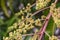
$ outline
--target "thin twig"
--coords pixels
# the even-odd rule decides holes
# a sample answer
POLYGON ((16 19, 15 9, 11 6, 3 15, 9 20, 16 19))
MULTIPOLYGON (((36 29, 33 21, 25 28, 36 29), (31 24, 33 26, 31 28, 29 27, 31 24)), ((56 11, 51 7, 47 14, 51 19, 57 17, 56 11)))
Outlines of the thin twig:
POLYGON ((24 34, 21 36, 31 36, 35 34, 33 33, 29 34, 24 34))
POLYGON ((44 8, 37 11, 32 14, 32 16, 33 16, 46 9, 50 8, 50 6, 45 8, 44 8))
POLYGON ((37 33, 33 33, 29 34, 24 34, 21 36, 31 36, 35 34, 36 34, 40 35, 37 33))
POLYGON ((52 37, 45 31, 45 34, 50 38, 52 37))
MULTIPOLYGON (((35 34, 39 35, 39 33, 32 33, 30 34, 24 34, 21 36, 31 36, 35 34)), ((52 37, 45 31, 44 33, 49 37, 52 37)))
POLYGON ((35 3, 31 5, 31 8, 37 4, 35 3))

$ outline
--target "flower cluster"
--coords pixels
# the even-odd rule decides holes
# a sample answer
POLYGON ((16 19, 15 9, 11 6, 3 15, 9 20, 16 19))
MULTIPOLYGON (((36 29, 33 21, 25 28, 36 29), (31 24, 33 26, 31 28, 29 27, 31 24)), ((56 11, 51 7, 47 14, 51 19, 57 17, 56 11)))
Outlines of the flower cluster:
MULTIPOLYGON (((15 13, 14 17, 16 17, 17 18, 17 21, 14 22, 12 25, 10 25, 10 27, 7 28, 7 32, 5 36, 3 36, 3 40, 24 40, 27 35, 29 36, 30 35, 31 37, 29 38, 29 40, 41 40, 41 39, 44 40, 44 37, 43 37, 46 34, 49 37, 49 40, 59 40, 57 36, 54 35, 51 36, 45 31, 47 26, 51 15, 48 14, 48 16, 47 17, 43 15, 41 16, 41 19, 39 18, 34 19, 33 17, 34 17, 35 14, 37 14, 38 12, 40 12, 40 9, 44 8, 45 6, 47 6, 47 5, 51 0, 38 0, 36 1, 36 10, 39 10, 37 12, 34 13, 33 14, 31 13, 31 6, 29 2, 27 6, 21 9, 20 12, 17 13, 15 13), (41 30, 38 29, 41 28, 41 30), (43 21, 45 22, 43 23, 43 21), (41 28, 41 26, 43 27, 41 28), (30 32, 32 30, 32 32, 30 32), (49 17, 47 18, 47 17, 49 17), (45 25, 45 24, 47 24, 45 25), (42 30, 44 30, 42 31, 42 30), (33 33, 31 34, 31 33, 33 33), (40 38, 42 38, 40 39, 40 38), (45 20, 45 21, 44 20, 45 20), (44 24, 44 25, 43 24, 44 24), (43 26, 42 25, 43 25, 43 26), (28 32, 29 32, 29 33, 28 32), (23 37, 24 37, 24 38, 23 37)), ((59 27, 60 28, 60 8, 56 8, 56 3, 52 3, 52 5, 50 6, 50 14, 52 14, 53 19, 56 24, 58 28, 59 27)), ((54 32, 54 31, 53 32, 54 32)))
POLYGON ((54 3, 53 3, 50 8, 50 12, 52 12, 52 16, 55 23, 56 23, 57 27, 60 27, 60 7, 56 8, 56 4, 54 3))
MULTIPOLYGON (((26 8, 27 9, 23 8, 24 9, 20 10, 20 12, 16 13, 15 16, 19 17, 20 16, 19 20, 17 21, 11 26, 7 28, 7 31, 9 35, 8 37, 3 37, 3 40, 22 40, 22 35, 28 33, 26 32, 32 29, 37 26, 40 28, 42 25, 41 19, 37 18, 39 19, 36 19, 36 20, 31 17, 31 15, 32 15, 30 11, 31 11, 30 6, 30 4, 28 4, 26 8), (25 15, 26 14, 28 15, 25 15)), ((38 31, 37 29, 35 33, 38 31)), ((44 18, 43 16, 42 18, 44 18)), ((35 37, 35 36, 34 35, 34 37, 35 37)))
POLYGON ((55 36, 53 34, 51 38, 48 39, 51 40, 57 40, 59 39, 55 36))
POLYGON ((38 10, 45 7, 51 0, 37 0, 36 3, 36 9, 38 10))
POLYGON ((22 36, 19 32, 15 31, 14 32, 10 32, 9 35, 9 37, 3 37, 3 40, 22 40, 22 36))

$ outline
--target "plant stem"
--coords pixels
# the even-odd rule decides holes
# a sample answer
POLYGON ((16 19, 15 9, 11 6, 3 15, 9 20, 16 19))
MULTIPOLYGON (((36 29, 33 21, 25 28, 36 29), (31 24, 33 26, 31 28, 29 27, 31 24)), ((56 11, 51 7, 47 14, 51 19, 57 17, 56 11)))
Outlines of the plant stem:
MULTIPOLYGON (((40 33, 39 38, 38 40, 41 40, 44 33, 48 24, 49 20, 52 15, 51 12, 47 15, 45 22, 44 20, 44 25, 42 27, 39 32, 40 33)), ((53 3, 57 3, 58 0, 54 0, 56 1, 53 3)))
POLYGON ((49 20, 51 16, 51 14, 50 12, 46 18, 46 20, 45 20, 43 25, 39 32, 40 33, 40 37, 39 35, 40 38, 38 39, 41 40, 44 33, 48 24, 49 20))

